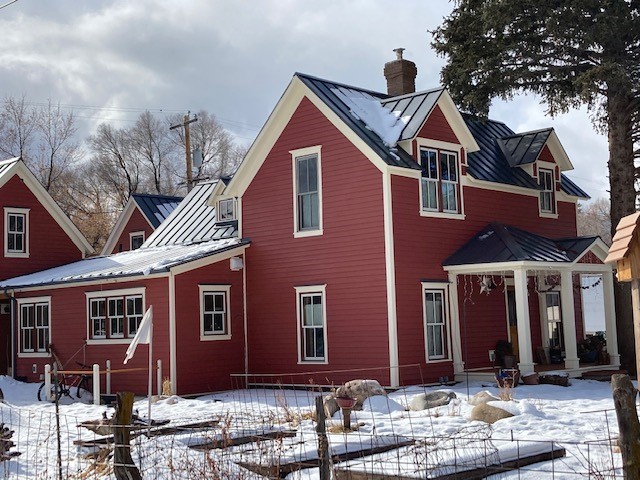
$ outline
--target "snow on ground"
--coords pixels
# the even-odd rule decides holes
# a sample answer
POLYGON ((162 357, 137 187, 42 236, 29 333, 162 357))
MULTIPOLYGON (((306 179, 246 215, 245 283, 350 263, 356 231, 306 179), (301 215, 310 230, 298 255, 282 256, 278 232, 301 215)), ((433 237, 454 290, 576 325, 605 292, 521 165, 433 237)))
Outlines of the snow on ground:
MULTIPOLYGON (((515 415, 489 426, 468 420, 473 406, 467 403, 467 397, 486 389, 496 396, 499 390, 490 384, 473 383, 437 388, 409 387, 390 394, 388 398, 375 396, 366 402, 362 411, 352 412, 351 421, 358 430, 345 434, 338 429, 342 421, 340 411, 328 423, 329 440, 333 454, 414 439, 419 440, 416 444, 375 457, 369 464, 393 471, 413 471, 418 478, 425 478, 429 457, 441 465, 473 455, 488 446, 501 449, 491 454, 500 456, 548 446, 554 442, 567 449, 567 458, 533 465, 523 471, 503 474, 498 478, 583 478, 589 473, 603 473, 621 463, 620 454, 601 443, 617 434, 618 429, 609 383, 573 379, 570 387, 546 385, 528 386, 522 385, 513 390, 514 400, 493 403, 515 415), (449 405, 419 412, 405 411, 415 395, 436 390, 454 392, 458 398, 449 405)), ((138 437, 133 442, 132 456, 147 478, 207 478, 213 465, 224 472, 223 478, 264 478, 236 466, 237 461, 266 465, 281 465, 317 455, 315 424, 310 418, 317 393, 279 389, 252 389, 231 391, 190 399, 175 396, 163 399, 152 405, 152 418, 172 420, 168 425, 181 425, 219 418, 221 427, 207 432, 190 430, 170 436, 138 437), (295 437, 245 446, 210 451, 210 457, 187 446, 222 439, 283 430, 295 431, 295 437)), ((0 465, 0 478, 56 478, 57 441, 56 434, 55 405, 35 400, 38 384, 25 384, 0 375, 0 389, 4 392, 5 403, 0 403, 0 422, 16 431, 12 439, 22 455, 0 465)), ((104 413, 110 416, 114 409, 68 400, 60 407, 61 445, 64 478, 71 478, 86 470, 89 462, 80 457, 89 451, 72 445, 74 440, 95 438, 94 434, 76 425, 83 421, 100 419, 104 413)), ((308 469, 289 474, 288 479, 319 479, 318 469, 308 469)), ((147 409, 147 400, 141 397, 133 406, 145 417, 147 409)), ((115 478, 92 471, 85 478, 115 478)))

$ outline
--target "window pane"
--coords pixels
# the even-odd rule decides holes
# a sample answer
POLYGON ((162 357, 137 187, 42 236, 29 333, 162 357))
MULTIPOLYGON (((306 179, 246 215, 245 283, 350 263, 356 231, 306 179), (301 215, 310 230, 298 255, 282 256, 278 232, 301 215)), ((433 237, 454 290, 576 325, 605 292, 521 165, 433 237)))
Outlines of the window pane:
POLYGON ((318 190, 318 182, 317 161, 317 157, 311 157, 307 159, 308 169, 308 181, 309 191, 314 191, 314 192, 318 190))
POLYGON ((222 312, 225 310, 224 305, 224 296, 220 294, 215 294, 214 297, 214 310, 218 312, 222 312))
POLYGON ((448 211, 457 211, 457 197, 456 184, 447 182, 442 182, 442 190, 443 210, 448 211))
POLYGON ((309 191, 309 179, 308 164, 306 159, 299 159, 297 163, 298 165, 298 193, 305 193, 309 191))

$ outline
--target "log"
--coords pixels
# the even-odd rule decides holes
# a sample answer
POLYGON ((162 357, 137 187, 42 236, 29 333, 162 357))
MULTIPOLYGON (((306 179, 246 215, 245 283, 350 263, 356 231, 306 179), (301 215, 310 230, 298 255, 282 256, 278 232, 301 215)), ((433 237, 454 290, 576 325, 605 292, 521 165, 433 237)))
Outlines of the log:
POLYGON ((131 455, 130 434, 132 419, 134 396, 133 392, 119 392, 117 395, 117 402, 113 428, 113 435, 115 443, 114 448, 114 474, 117 480, 143 480, 138 468, 134 463, 131 455))
POLYGON ((612 376, 611 384, 613 393, 613 398, 618 422, 619 432, 619 445, 621 450, 623 465, 623 474, 625 480, 640 480, 640 423, 638 419, 636 404, 636 399, 638 392, 633 386, 628 375, 623 375, 617 374, 612 376))

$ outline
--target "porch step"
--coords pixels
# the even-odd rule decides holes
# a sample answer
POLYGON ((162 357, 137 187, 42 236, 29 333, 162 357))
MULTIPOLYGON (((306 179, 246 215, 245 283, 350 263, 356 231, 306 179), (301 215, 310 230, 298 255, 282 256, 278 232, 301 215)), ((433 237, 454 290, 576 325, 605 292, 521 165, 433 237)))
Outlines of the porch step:
POLYGON ((602 370, 585 372, 581 375, 582 379, 599 381, 606 382, 611 382, 611 376, 615 374, 625 374, 629 373, 625 370, 619 369, 612 369, 610 370, 602 370))

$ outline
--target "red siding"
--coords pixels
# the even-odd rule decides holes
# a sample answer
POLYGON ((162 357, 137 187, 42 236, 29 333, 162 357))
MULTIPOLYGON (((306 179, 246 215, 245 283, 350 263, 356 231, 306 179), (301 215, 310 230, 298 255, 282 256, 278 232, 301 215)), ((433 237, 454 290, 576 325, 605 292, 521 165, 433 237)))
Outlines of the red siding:
POLYGON ((460 143, 458 139, 447 121, 442 111, 437 104, 416 137, 432 139, 456 144, 460 143))
MULTIPOLYGON (((382 173, 305 98, 299 106, 242 198, 243 235, 252 239, 252 245, 247 251, 247 278, 249 357, 249 370, 253 373, 283 374, 296 373, 300 375, 281 375, 282 381, 307 384, 311 379, 318 383, 335 383, 361 376, 376 378, 382 383, 388 383, 389 373, 382 189, 382 173), (321 158, 324 235, 293 239, 292 149, 322 145, 321 158), (298 348, 295 286, 326 284, 327 333, 328 337, 328 365, 298 364, 298 348), (362 368, 367 370, 348 373, 325 373, 330 370, 362 368)), ((274 376, 256 377, 256 381, 274 381, 274 376)))
POLYGON ((552 154, 548 146, 546 144, 538 156, 538 160, 552 163, 556 163, 555 159, 552 154))
MULTIPOLYGON (((62 288, 33 292, 17 293, 16 297, 21 298, 51 296, 51 342, 57 355, 63 363, 69 362, 64 368, 77 370, 76 361, 90 365, 97 363, 104 369, 106 360, 111 360, 112 369, 143 368, 139 371, 112 375, 112 392, 123 391, 132 391, 138 394, 145 394, 147 390, 148 345, 141 344, 137 347, 134 358, 129 361, 126 366, 122 363, 129 344, 97 345, 83 345, 87 335, 88 321, 86 292, 104 291, 106 295, 108 290, 145 287, 145 308, 153 304, 153 360, 161 359, 163 363, 163 376, 169 376, 168 286, 166 277, 132 282, 62 288)), ((17 360, 16 375, 25 377, 30 381, 39 381, 48 358, 19 358, 17 360), (37 364, 37 374, 32 373, 32 364, 37 364)), ((105 381, 102 375, 101 382, 103 392, 105 387, 105 381)), ((154 393, 157 391, 154 374, 154 393)))
POLYGON ((123 251, 130 251, 130 233, 134 232, 145 231, 145 240, 155 231, 137 207, 136 207, 122 231, 116 243, 112 253, 117 253, 123 251))
MULTIPOLYGON (((0 239, 0 253, 2 259, 0 266, 0 279, 10 278, 72 262, 82 258, 82 253, 52 216, 47 211, 31 191, 19 177, 16 175, 0 188, 0 209, 6 207, 29 208, 28 242, 29 246, 29 258, 4 258, 4 240, 0 239)), ((3 209, 0 213, 0 232, 4 232, 4 212, 3 209)))
POLYGON ((232 380, 231 374, 244 373, 244 324, 242 271, 230 271, 229 260, 224 260, 212 265, 178 275, 175 281, 176 303, 176 318, 177 388, 178 392, 199 393, 229 389, 238 384, 232 380), (231 340, 200 341, 200 304, 199 285, 230 285, 230 302, 231 340))

